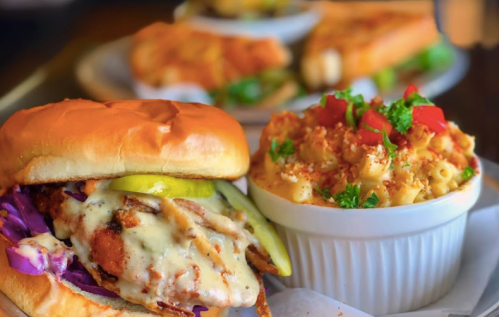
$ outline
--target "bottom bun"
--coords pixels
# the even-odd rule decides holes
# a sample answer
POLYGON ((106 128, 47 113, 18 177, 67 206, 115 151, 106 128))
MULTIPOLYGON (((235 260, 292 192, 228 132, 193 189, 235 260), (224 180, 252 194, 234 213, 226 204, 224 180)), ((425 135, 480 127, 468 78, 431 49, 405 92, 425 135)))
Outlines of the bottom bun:
MULTIPOLYGON (((0 279, 0 290, 13 302, 28 315, 32 317, 83 317, 96 316, 137 317, 170 316, 175 315, 160 315, 150 311, 140 305, 131 303, 122 299, 113 299, 85 292, 72 284, 64 281, 59 281, 51 274, 47 273, 37 276, 23 274, 13 269, 9 265, 5 249, 12 244, 0 235, 0 266, 3 270, 0 279)), ((200 313, 202 317, 221 317, 226 316, 228 310, 223 308, 211 307, 208 311, 200 313)))

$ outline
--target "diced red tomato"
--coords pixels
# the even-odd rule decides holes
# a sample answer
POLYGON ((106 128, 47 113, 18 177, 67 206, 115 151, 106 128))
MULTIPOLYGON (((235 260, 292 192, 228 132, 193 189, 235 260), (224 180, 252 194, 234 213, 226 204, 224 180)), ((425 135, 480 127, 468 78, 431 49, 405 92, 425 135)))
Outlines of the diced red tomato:
POLYGON ((445 119, 443 111, 441 108, 434 106, 415 106, 412 111, 413 117, 413 122, 416 122, 425 125, 429 127, 431 131, 438 133, 445 132, 447 128, 447 123, 445 119))
POLYGON ((403 97, 405 101, 406 100, 407 100, 410 95, 415 92, 418 93, 418 90, 414 85, 410 84, 407 88, 405 92, 403 97))
POLYGON ((334 95, 328 95, 326 100, 326 104, 324 109, 319 113, 318 120, 319 125, 327 127, 334 127, 337 123, 341 122, 344 124, 346 124, 345 114, 348 106, 348 104, 345 100, 341 99, 337 99, 334 95))
POLYGON ((373 109, 368 109, 363 115, 360 121, 357 133, 361 137, 359 141, 362 144, 371 145, 375 145, 383 143, 383 138, 382 133, 379 133, 368 130, 364 125, 366 125, 371 128, 381 131, 385 129, 387 135, 389 136, 392 130, 392 127, 388 120, 385 116, 378 112, 373 109))

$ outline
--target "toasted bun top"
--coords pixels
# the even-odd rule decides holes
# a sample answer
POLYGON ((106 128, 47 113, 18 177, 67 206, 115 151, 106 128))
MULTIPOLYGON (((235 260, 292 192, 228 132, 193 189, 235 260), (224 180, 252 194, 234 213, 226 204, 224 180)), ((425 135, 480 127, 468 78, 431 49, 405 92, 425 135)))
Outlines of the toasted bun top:
POLYGON ((0 184, 6 189, 15 183, 30 184, 120 177, 135 174, 161 174, 186 178, 235 179, 245 174, 249 167, 249 150, 242 127, 237 121, 220 109, 199 103, 186 103, 163 100, 118 100, 99 103, 85 100, 66 100, 61 102, 19 111, 9 118, 0 129, 0 184))

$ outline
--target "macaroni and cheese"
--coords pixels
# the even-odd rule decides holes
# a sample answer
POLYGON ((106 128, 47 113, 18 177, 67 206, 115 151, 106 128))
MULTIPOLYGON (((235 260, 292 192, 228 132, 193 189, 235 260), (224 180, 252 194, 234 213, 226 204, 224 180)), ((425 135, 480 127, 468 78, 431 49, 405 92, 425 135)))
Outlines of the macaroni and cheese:
POLYGON ((360 95, 352 96, 349 90, 322 97, 321 103, 306 110, 303 117, 291 112, 276 113, 264 129, 260 141, 260 150, 253 156, 250 176, 257 185, 271 192, 294 202, 344 208, 366 208, 396 206, 421 202, 444 195, 458 188, 474 175, 477 164, 474 154, 474 138, 462 132, 454 123, 445 121, 442 110, 421 95, 410 85, 403 98, 386 106, 378 97, 367 104, 360 95))

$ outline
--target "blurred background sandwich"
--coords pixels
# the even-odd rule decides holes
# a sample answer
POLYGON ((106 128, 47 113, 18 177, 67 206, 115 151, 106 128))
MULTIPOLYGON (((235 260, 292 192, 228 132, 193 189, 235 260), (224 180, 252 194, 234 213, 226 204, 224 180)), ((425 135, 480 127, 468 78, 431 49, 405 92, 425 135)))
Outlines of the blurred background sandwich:
MULTIPOLYGON (((296 1, 197 0, 0 0, 0 105, 0 123, 15 111, 31 105, 48 103, 66 98, 87 98, 99 100, 140 98, 132 86, 138 81, 156 90, 167 89, 158 78, 153 84, 147 82, 150 73, 160 72, 151 67, 141 77, 136 75, 130 62, 131 35, 157 21, 171 23, 177 19, 176 13, 181 6, 199 5, 205 8, 196 17, 214 22, 251 24, 251 29, 259 34, 276 32, 275 24, 290 32, 282 43, 274 45, 293 53, 293 62, 286 61, 250 74, 239 72, 237 80, 225 75, 215 81, 220 88, 203 88, 216 104, 230 108, 230 113, 245 124, 261 125, 267 122, 273 110, 284 108, 299 112, 318 100, 323 92, 351 84, 353 89, 359 81, 367 81, 385 98, 400 95, 399 87, 389 88, 397 79, 404 89, 408 83, 416 84, 428 96, 432 95, 439 104, 450 105, 445 110, 449 117, 480 140, 477 145, 477 153, 488 158, 499 158, 499 151, 495 148, 497 89, 496 75, 499 70, 499 3, 495 0, 316 1, 296 1), (272 81, 272 87, 282 87, 284 98, 267 102, 269 109, 258 110, 263 80, 272 81), (315 7, 314 13, 298 19, 301 12, 285 14, 294 6, 315 7), (281 103, 296 90, 295 84, 283 85, 287 81, 297 82, 308 89, 298 89, 297 96, 281 103), (440 37, 455 46, 439 45, 440 37), (241 98, 252 107, 238 107, 241 98), (305 32, 299 36, 287 37, 297 34, 298 25, 305 32), (443 36, 436 34, 436 21, 443 36), (408 30, 414 34, 408 42, 408 30), (244 97, 232 98, 233 92, 244 97), (471 103, 476 111, 468 111, 471 103), (290 18, 282 27, 282 20, 290 18)), ((190 58, 192 47, 208 41, 198 39, 198 35, 175 40, 178 67, 166 73, 183 73, 176 80, 185 77, 209 77, 214 63, 202 63, 190 58)), ((206 60, 204 51, 211 52, 211 43, 200 55, 200 60, 206 60)), ((225 27, 225 30, 236 31, 236 27, 225 27)), ((192 20, 182 21, 193 27, 192 20)), ((264 57, 269 59, 272 54, 265 53, 264 57)))
POLYGON ((306 41, 301 62, 301 72, 305 83, 311 90, 334 88, 346 88, 357 78, 368 77, 373 79, 379 90, 386 91, 394 87, 397 82, 420 72, 428 71, 448 66, 452 59, 453 53, 447 43, 441 41, 431 9, 424 10, 401 6, 393 6, 380 2, 335 2, 319 1, 314 4, 323 15, 323 19, 313 30, 306 41))
POLYGON ((130 56, 131 68, 136 79, 152 87, 159 88, 188 83, 197 84, 208 92, 216 105, 228 107, 239 105, 267 106, 278 105, 295 97, 298 93, 298 85, 291 74, 285 68, 291 63, 291 56, 287 48, 273 38, 255 39, 247 37, 223 36, 194 29, 183 23, 173 24, 155 23, 141 30, 134 35, 130 56))

